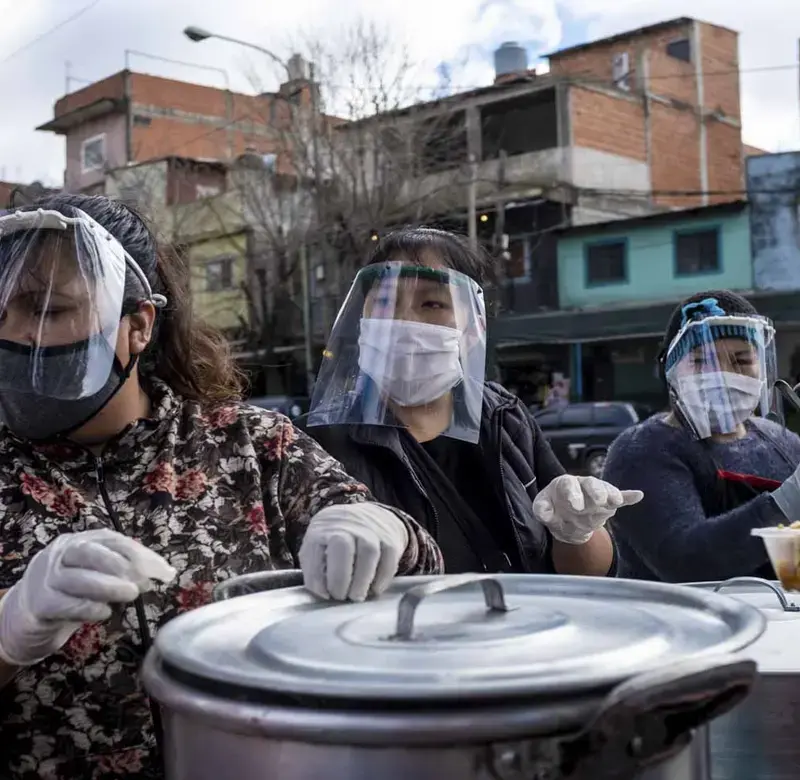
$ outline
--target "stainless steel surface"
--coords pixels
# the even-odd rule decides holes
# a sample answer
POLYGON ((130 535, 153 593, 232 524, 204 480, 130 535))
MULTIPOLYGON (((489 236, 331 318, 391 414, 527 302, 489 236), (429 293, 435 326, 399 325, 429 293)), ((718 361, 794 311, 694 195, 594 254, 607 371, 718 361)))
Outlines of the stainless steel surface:
POLYGON ((468 574, 438 579, 412 588, 402 595, 397 610, 397 620, 395 633, 391 639, 403 641, 410 641, 414 639, 414 619, 417 609, 424 598, 428 597, 470 584, 479 583, 483 591, 486 607, 489 612, 506 613, 510 611, 506 603, 505 594, 502 584, 494 577, 488 575, 482 576, 468 574))
POLYGON ((631 581, 551 576, 473 576, 399 578, 383 598, 364 604, 321 604, 300 588, 285 588, 227 599, 175 619, 160 632, 141 672, 146 689, 165 711, 167 780, 253 780, 274 777, 284 780, 401 780, 670 780, 708 780, 706 744, 691 737, 710 719, 734 706, 751 689, 756 664, 731 655, 759 637, 766 623, 758 610, 705 590, 631 581))
POLYGON ((714 586, 713 591, 718 593, 734 587, 749 586, 756 589, 762 588, 766 588, 775 594, 779 604, 784 612, 800 612, 800 607, 789 601, 779 584, 770 582, 759 578, 751 577, 740 577, 721 582, 714 586))
POLYGON ((704 746, 690 743, 693 728, 746 693, 754 674, 753 664, 716 658, 688 661, 630 679, 593 703, 582 702, 570 712, 564 707, 531 702, 525 707, 457 710, 453 712, 357 712, 250 705, 223 700, 185 688, 165 675, 155 652, 149 654, 142 674, 148 690, 165 708, 167 780, 208 780, 229 776, 244 780, 273 776, 288 780, 324 777, 328 780, 349 780, 375 777, 456 778, 460 780, 507 780, 541 778, 551 780, 707 780, 704 746))
POLYGON ((725 596, 669 585, 610 579, 554 576, 499 575, 488 579, 478 576, 461 578, 399 577, 382 598, 362 604, 320 602, 301 588, 287 588, 226 600, 178 617, 159 632, 156 643, 165 661, 186 674, 234 687, 238 697, 250 691, 371 700, 454 700, 567 693, 573 695, 607 689, 636 674, 685 657, 735 652, 756 639, 765 628, 762 615, 725 596), (414 611, 412 635, 398 621, 403 596, 422 585, 427 589, 434 583, 441 592, 419 600, 414 611), (486 610, 482 589, 504 589, 508 611, 486 610))
POLYGON ((765 635, 740 655, 755 660, 759 668, 759 677, 749 698, 727 715, 714 722, 709 728, 713 780, 796 780, 800 775, 800 616, 794 596, 783 593, 779 584, 748 578, 740 578, 724 583, 695 583, 694 587, 710 591, 722 588, 725 593, 760 609, 768 621, 765 635), (776 590, 781 594, 782 599, 776 599, 776 590))
MULTIPOLYGON (((526 774, 517 768, 517 758, 512 746, 498 757, 507 764, 497 763, 488 746, 475 746, 466 748, 444 746, 411 751, 404 747, 369 748, 345 745, 335 746, 240 736, 206 728, 181 714, 167 713, 165 720, 167 744, 166 780, 220 780, 224 778, 239 780, 382 780, 559 780, 559 778, 526 774)), ((707 775, 699 774, 696 754, 691 747, 661 765, 637 774, 635 780, 707 780, 707 775)), ((630 776, 618 780, 633 780, 630 776)))

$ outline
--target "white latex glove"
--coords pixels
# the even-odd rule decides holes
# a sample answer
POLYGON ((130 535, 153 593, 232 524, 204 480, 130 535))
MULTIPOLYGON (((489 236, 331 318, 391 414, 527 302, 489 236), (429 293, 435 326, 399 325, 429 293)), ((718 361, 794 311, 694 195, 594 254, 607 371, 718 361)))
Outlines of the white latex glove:
POLYGON ((587 543, 595 531, 605 525, 606 521, 613 516, 619 507, 635 504, 642 500, 644 493, 638 490, 621 491, 609 483, 592 477, 561 475, 551 482, 534 498, 533 509, 536 519, 548 528, 554 539, 567 544, 580 545, 587 543))
POLYGON ((772 492, 772 497, 786 518, 790 523, 800 519, 800 466, 780 486, 772 492))
POLYGON ((142 593, 150 589, 152 579, 168 582, 174 578, 176 572, 162 557, 130 538, 109 529, 99 529, 73 534, 65 534, 58 537, 32 559, 21 579, 0 600, 0 661, 13 666, 25 666, 37 663, 60 649, 83 623, 106 621, 112 614, 111 604, 131 603, 142 593))
POLYGON ((392 511, 373 503, 328 506, 312 517, 298 556, 303 573, 306 588, 320 598, 338 600, 364 601, 368 595, 379 595, 390 583, 396 574, 400 560, 409 542, 406 526, 392 511))

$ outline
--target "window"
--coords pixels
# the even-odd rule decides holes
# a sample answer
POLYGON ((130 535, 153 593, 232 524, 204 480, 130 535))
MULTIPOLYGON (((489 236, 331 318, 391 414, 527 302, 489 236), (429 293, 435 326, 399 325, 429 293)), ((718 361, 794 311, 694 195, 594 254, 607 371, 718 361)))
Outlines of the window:
POLYGON ((720 268, 719 245, 719 232, 716 228, 675 234, 675 275, 689 275, 718 272, 720 268))
POLYGON ((81 147, 81 158, 82 172, 86 173, 94 171, 103 170, 106 164, 106 140, 105 133, 83 140, 81 147))
POLYGON ((627 275, 626 261, 627 249, 625 240, 615 240, 586 246, 586 277, 587 285, 596 285, 620 283, 626 281, 627 275))
POLYGON ((518 238, 516 239, 511 239, 508 246, 508 252, 507 259, 505 263, 505 277, 510 280, 517 279, 525 279, 529 277, 528 238, 518 238))
POLYGON ((226 257, 209 261, 206 265, 206 289, 210 292, 216 292, 231 289, 233 286, 233 267, 234 259, 230 257, 226 257))
POLYGON ((574 428, 589 427, 592 425, 592 410, 591 406, 585 405, 573 405, 565 408, 561 417, 561 423, 562 427, 574 428))
POLYGON ((688 38, 682 38, 668 43, 666 46, 666 51, 667 55, 674 58, 688 63, 691 62, 691 45, 688 38))
POLYGON ((612 61, 612 77, 613 85, 622 90, 626 91, 630 91, 630 78, 629 55, 627 51, 613 55, 612 61))
POLYGON ((151 125, 152 121, 151 117, 139 114, 134 114, 133 119, 133 125, 136 126, 147 127, 151 125))

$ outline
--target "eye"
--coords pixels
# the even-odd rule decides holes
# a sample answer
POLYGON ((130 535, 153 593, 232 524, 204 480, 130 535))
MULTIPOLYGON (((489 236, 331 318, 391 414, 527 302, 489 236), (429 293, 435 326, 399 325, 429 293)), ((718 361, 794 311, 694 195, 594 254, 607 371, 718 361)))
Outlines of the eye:
POLYGON ((70 311, 71 309, 64 307, 52 307, 39 309, 35 309, 33 313, 37 318, 53 319, 70 311))

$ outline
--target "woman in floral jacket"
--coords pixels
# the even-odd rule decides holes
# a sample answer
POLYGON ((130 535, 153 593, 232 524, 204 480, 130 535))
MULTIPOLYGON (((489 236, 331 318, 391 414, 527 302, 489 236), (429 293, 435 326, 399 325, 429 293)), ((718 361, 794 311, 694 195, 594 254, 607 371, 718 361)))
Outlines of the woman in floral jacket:
POLYGON ((160 777, 158 710, 150 705, 138 681, 137 668, 157 628, 175 615, 208 602, 215 581, 248 572, 301 566, 308 587, 322 598, 359 599, 381 591, 396 573, 440 573, 443 562, 434 541, 405 514, 374 504, 366 488, 282 416, 237 403, 241 385, 222 339, 192 319, 186 272, 177 257, 158 254, 152 234, 140 218, 123 204, 98 197, 55 195, 20 212, 0 216, 0 592, 0 776, 23 780, 121 777, 138 780, 160 777))

